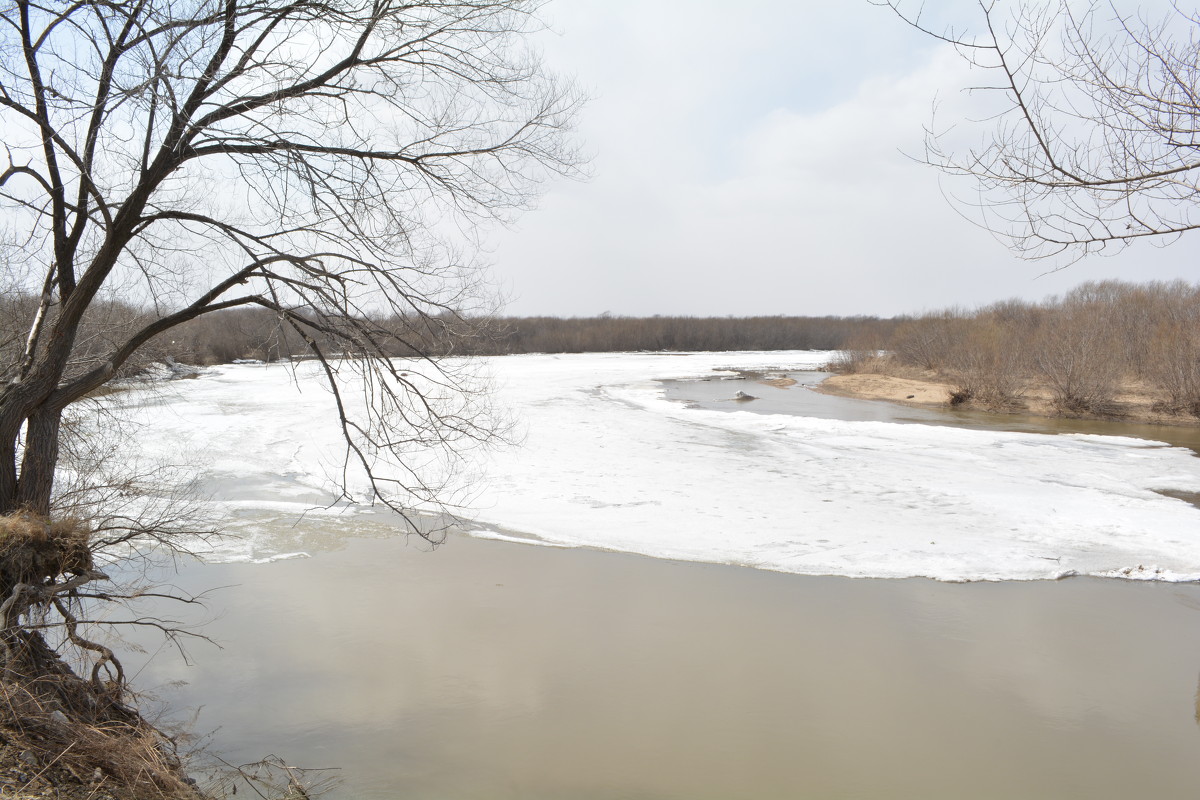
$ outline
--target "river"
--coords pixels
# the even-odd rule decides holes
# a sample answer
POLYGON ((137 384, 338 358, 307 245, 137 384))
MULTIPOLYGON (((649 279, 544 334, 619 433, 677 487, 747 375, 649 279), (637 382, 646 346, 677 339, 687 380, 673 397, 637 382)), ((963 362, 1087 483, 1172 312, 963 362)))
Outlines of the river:
MULTIPOLYGON (((145 638, 147 653, 126 656, 139 687, 162 698, 176 721, 194 716, 193 731, 214 731, 211 748, 235 764, 275 753, 302 767, 336 767, 335 800, 446 800, 599 798, 1107 798, 1192 796, 1200 785, 1200 585, 1088 578, 968 583, 811 576, 576 548, 537 546, 454 535, 438 549, 372 528, 317 516, 305 522, 308 557, 265 563, 186 564, 170 580, 185 591, 214 590, 204 631, 222 646, 194 645, 191 665, 145 638)), ((769 403, 816 402, 825 413, 986 425, 994 422, 852 400, 755 384, 760 400, 731 404, 733 383, 710 381, 670 384, 667 396, 711 407, 770 410, 769 403)), ((1003 425, 1047 424, 1006 418, 1003 425)))
POLYGON ((1194 450, 1200 456, 1200 426, 1177 426, 1146 424, 1117 420, 1087 420, 1041 417, 1016 413, 995 414, 968 409, 911 407, 895 403, 849 398, 813 390, 832 373, 818 371, 772 372, 797 382, 789 386, 773 385, 752 377, 663 381, 667 398, 693 407, 715 410, 794 415, 835 420, 918 424, 986 430, 1046 434, 1089 434, 1132 437, 1165 442, 1194 450), (738 400, 737 392, 753 396, 753 400, 738 400))
POLYGON ((587 550, 538 547, 457 537, 431 553, 396 539, 345 538, 339 549, 270 564, 227 564, 185 569, 176 582, 189 590, 225 585, 210 600, 219 617, 203 629, 224 647, 194 646, 192 667, 165 651, 141 668, 137 683, 158 693, 182 717, 197 708, 196 731, 216 730, 212 747, 234 764, 276 753, 303 767, 338 767, 338 800, 452 800, 584 798, 1073 798, 1186 797, 1200 785, 1200 741, 1196 695, 1200 664, 1200 586, 1102 579, 952 584, 919 579, 889 580, 802 576, 587 550))

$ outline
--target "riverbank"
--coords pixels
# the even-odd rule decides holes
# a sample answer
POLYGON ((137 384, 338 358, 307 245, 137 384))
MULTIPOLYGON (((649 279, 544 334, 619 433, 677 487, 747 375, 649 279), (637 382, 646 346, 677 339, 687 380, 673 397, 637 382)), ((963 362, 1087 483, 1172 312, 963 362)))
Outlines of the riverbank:
POLYGON ((75 675, 64 663, 59 662, 33 674, 7 671, 0 683, 0 797, 21 799, 50 798, 57 800, 218 800, 218 795, 203 794, 185 771, 183 761, 176 752, 176 740, 148 723, 135 707, 109 693, 95 694, 91 683, 75 675))
MULTIPOLYGON (((969 401, 953 406, 962 409, 988 410, 998 414, 1013 413, 1031 416, 1093 420, 1121 420, 1126 422, 1200 428, 1200 418, 1189 415, 1165 413, 1155 408, 1158 398, 1146 388, 1132 381, 1126 381, 1116 395, 1113 414, 1064 414, 1054 406, 1050 389, 1043 386, 1030 387, 1022 396, 1020 406, 1007 411, 984 409, 969 401)), ((902 377, 879 373, 834 374, 814 389, 827 394, 858 399, 887 401, 913 407, 936 408, 951 408, 950 396, 955 387, 932 378, 902 377)))

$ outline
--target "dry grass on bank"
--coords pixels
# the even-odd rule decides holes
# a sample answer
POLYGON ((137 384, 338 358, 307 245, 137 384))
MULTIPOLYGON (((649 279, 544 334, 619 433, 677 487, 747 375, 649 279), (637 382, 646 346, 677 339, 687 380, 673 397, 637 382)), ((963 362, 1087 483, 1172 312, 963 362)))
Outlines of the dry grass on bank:
MULTIPOLYGON (((204 800, 184 771, 173 742, 115 697, 107 697, 63 666, 32 676, 8 673, 0 681, 0 797, 111 800, 204 800)), ((26 645, 33 650, 46 647, 31 636, 26 645)), ((36 659, 40 661, 53 654, 43 652, 36 659)))
POLYGON ((83 521, 72 518, 58 519, 47 521, 33 515, 16 514, 0 517, 0 578, 6 586, 47 580, 63 574, 82 574, 92 569, 92 559, 89 544, 90 529, 83 521))
MULTIPOLYGON (((114 696, 106 697, 58 661, 58 666, 31 678, 8 674, 0 678, 0 798, 19 800, 230 800, 240 794, 270 800, 315 800, 337 782, 328 770, 299 770, 272 756, 252 765, 221 765, 204 771, 204 789, 186 773, 186 760, 177 753, 177 741, 143 719, 135 709, 114 696)), ((30 639, 32 648, 44 647, 38 640, 30 639)))
MULTIPOLYGON (((193 800, 201 798, 184 773, 172 741, 146 722, 128 703, 124 687, 82 679, 44 639, 38 606, 9 608, 19 598, 33 597, 65 576, 96 576, 89 544, 90 528, 84 521, 69 518, 50 520, 31 514, 0 515, 0 594, 8 598, 0 607, 4 627, 0 634, 0 797, 144 800, 193 800)), ((44 602, 70 602, 62 597, 44 602)))

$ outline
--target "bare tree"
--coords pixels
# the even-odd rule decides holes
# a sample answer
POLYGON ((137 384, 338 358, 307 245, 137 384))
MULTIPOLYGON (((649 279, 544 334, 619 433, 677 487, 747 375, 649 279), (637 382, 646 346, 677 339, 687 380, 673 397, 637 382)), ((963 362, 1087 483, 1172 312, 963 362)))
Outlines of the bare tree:
POLYGON ((99 525, 60 524, 53 519, 66 410, 120 374, 155 337, 208 313, 240 307, 266 308, 317 358, 336 398, 349 461, 371 476, 372 498, 400 510, 437 492, 416 467, 383 475, 374 471, 375 456, 415 444, 448 448, 494 434, 469 403, 453 403, 457 376, 432 358, 422 384, 388 358, 398 339, 425 342, 429 328, 468 328, 484 297, 474 265, 452 246, 481 221, 504 218, 528 205, 544 176, 577 171, 579 162, 563 135, 580 101, 571 88, 546 75, 524 41, 536 24, 537 0, 155 0, 55 2, 0 1, 0 203, 4 221, 5 332, 0 332, 0 514, 11 532, 58 543, 55 556, 29 560, 29 548, 0 549, 0 641, 13 644, 21 623, 57 609, 75 637, 70 603, 103 575, 80 546, 113 548, 155 531, 110 520, 99 525), (364 417, 351 413, 351 385, 369 394, 364 417), (111 314, 116 299, 141 310, 133 319, 111 314))
POLYGON ((928 161, 948 174, 973 178, 980 191, 979 211, 983 224, 1027 258, 1062 257, 1076 259, 1095 252, 1118 249, 1138 239, 1168 240, 1200 226, 1200 13, 1173 4, 1161 18, 1149 18, 1141 8, 1128 13, 1114 2, 1020 2, 979 1, 980 24, 974 33, 930 28, 917 7, 901 0, 881 1, 916 28, 955 47, 963 58, 990 78, 974 91, 986 93, 996 104, 980 123, 978 144, 960 144, 975 130, 963 119, 952 131, 928 132, 925 151, 928 161))

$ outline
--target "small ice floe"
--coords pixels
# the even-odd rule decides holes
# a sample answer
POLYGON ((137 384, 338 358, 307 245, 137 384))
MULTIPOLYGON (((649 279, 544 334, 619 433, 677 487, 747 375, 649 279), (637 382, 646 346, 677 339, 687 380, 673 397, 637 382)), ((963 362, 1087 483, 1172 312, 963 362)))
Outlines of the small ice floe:
POLYGON ((739 401, 748 401, 758 399, 757 397, 748 394, 742 391, 737 391, 734 397, 734 400, 739 401))
POLYGON ((310 554, 306 552, 291 552, 287 553, 281 553, 264 557, 250 559, 250 563, 255 564, 265 564, 274 563, 280 561, 311 558, 310 554))

